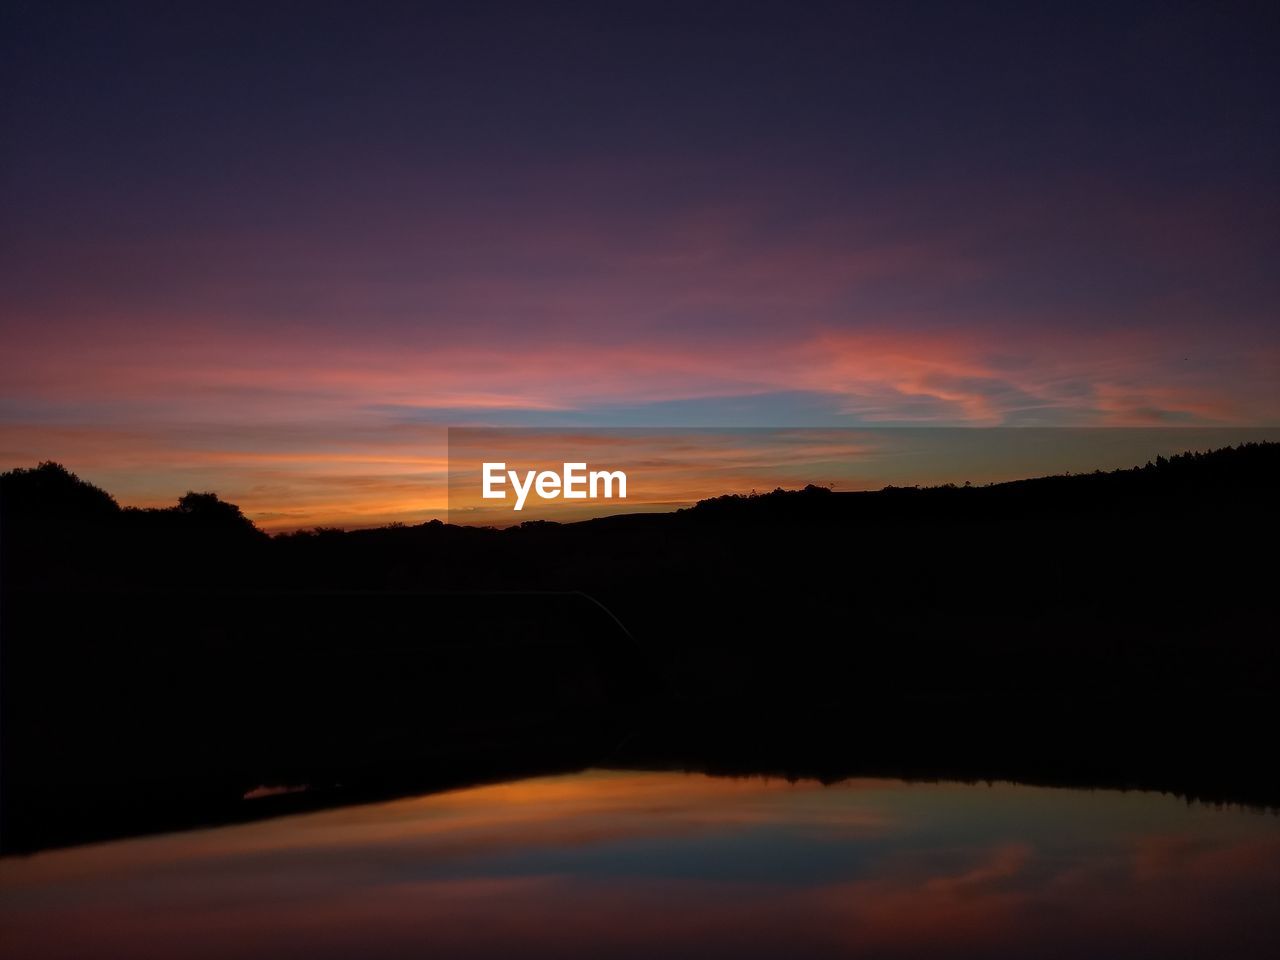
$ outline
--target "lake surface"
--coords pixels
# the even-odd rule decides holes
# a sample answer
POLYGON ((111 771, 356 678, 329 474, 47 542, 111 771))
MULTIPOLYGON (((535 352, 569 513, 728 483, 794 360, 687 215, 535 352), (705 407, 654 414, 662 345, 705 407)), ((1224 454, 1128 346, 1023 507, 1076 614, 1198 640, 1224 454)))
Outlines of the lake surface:
POLYGON ((1270 813, 1193 805, 1162 795, 860 779, 834 785, 676 773, 591 771, 212 829, 116 842, 0 860, 0 954, 22 958, 385 957, 1159 957, 1280 957, 1280 818, 1270 813))

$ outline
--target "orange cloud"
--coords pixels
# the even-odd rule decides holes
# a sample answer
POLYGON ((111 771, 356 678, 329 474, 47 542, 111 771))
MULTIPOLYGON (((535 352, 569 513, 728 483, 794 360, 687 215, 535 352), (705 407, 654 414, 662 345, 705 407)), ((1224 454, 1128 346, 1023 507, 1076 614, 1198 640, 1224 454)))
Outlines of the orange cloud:
MULTIPOLYGON (((134 504, 169 503, 188 488, 215 489, 271 530, 325 524, 353 526, 440 516, 444 508, 445 426, 460 423, 502 423, 539 413, 547 422, 630 411, 630 423, 647 414, 655 426, 693 424, 748 401, 765 410, 800 395, 830 423, 1108 426, 1258 423, 1280 415, 1280 366, 1274 353, 1226 350, 1207 341, 1164 340, 1148 333, 1118 332, 1091 341, 1039 332, 1021 336, 904 328, 894 334, 829 330, 761 331, 708 348, 678 338, 556 340, 434 345, 409 335, 395 348, 330 334, 299 342, 210 331, 198 338, 155 331, 144 339, 72 337, 54 349, 35 331, 25 349, 0 359, 8 396, 0 421, 0 467, 22 466, 55 458, 134 504)), ((737 473, 707 470, 701 481, 661 485, 649 501, 667 504, 776 482, 745 460, 737 473)))

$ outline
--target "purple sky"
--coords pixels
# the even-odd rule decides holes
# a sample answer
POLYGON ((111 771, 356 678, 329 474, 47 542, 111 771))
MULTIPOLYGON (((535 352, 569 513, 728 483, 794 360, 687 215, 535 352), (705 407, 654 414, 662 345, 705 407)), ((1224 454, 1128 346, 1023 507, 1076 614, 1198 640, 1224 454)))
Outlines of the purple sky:
POLYGON ((190 487, 215 489, 265 522, 356 524, 426 516, 443 504, 444 427, 457 424, 730 425, 1275 425, 1280 419, 1280 109, 1280 45, 1266 5, 954 4, 300 4, 242 5, 11 3, 3 13, 3 228, 0 235, 0 468, 54 458, 133 503, 168 502, 190 487))

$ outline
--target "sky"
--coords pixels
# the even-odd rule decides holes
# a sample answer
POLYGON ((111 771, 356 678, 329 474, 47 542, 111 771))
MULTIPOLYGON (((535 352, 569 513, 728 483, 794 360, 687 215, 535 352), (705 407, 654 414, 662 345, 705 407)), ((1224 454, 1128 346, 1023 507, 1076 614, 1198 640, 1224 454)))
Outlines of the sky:
POLYGON ((169 504, 188 489, 213 489, 267 527, 354 526, 443 515, 448 426, 1236 426, 1280 425, 1280 34, 1268 3, 983 3, 75 3, 10 0, 0 19, 0 469, 54 459, 133 505, 169 504))

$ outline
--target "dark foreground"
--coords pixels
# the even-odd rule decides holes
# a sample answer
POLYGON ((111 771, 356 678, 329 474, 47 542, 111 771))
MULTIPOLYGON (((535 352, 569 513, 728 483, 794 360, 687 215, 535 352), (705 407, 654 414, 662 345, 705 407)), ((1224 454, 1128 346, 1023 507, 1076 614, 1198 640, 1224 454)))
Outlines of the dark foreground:
POLYGON ((1124 472, 1040 480, 994 487, 834 494, 819 490, 712 501, 685 512, 493 531, 441 525, 267 538, 216 497, 187 498, 173 511, 120 511, 106 495, 51 469, 4 477, 3 848, 9 852, 426 792, 520 776, 604 765, 837 779, 882 776, 1138 788, 1264 808, 1280 805, 1273 751, 1278 680, 1274 593, 1280 447, 1255 445, 1124 472), (260 787, 309 786, 309 790, 243 799, 260 787))

